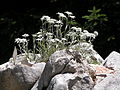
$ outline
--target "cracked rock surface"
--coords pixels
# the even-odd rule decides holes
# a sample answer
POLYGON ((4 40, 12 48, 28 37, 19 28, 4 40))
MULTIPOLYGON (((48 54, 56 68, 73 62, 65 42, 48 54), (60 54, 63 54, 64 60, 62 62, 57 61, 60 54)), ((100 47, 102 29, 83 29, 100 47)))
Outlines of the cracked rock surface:
MULTIPOLYGON (((58 51, 51 55, 50 59, 49 60, 46 64, 45 68, 42 74, 40 79, 39 80, 38 86, 38 90, 81 90, 78 88, 83 88, 83 85, 86 90, 90 90, 94 85, 94 83, 92 79, 91 78, 90 74, 89 70, 90 72, 89 64, 84 61, 86 60, 81 60, 83 59, 79 58, 79 62, 78 63, 78 58, 75 57, 72 53, 68 52, 65 50, 62 50, 58 51), (74 82, 76 83, 73 83, 74 82)), ((92 70, 91 68, 91 72, 93 72, 92 70)), ((74 54, 74 51, 73 52, 74 54)))
POLYGON ((27 65, 22 64, 14 65, 8 62, 2 65, 0 65, 0 90, 30 90, 31 88, 39 77, 40 77, 45 65, 45 63, 38 63, 31 66, 31 67, 27 65))

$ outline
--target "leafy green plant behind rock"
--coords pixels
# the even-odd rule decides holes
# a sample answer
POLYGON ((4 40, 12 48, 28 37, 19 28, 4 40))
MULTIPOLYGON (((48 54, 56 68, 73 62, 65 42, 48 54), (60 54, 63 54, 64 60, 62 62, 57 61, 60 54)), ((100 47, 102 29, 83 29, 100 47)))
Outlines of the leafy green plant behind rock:
POLYGON ((93 29, 94 31, 95 25, 96 27, 99 23, 99 25, 103 23, 104 21, 108 21, 108 19, 106 15, 107 14, 102 14, 100 13, 101 9, 96 9, 95 5, 92 10, 88 10, 88 12, 91 14, 87 15, 81 17, 87 20, 83 26, 83 29, 88 29, 92 31, 93 29))

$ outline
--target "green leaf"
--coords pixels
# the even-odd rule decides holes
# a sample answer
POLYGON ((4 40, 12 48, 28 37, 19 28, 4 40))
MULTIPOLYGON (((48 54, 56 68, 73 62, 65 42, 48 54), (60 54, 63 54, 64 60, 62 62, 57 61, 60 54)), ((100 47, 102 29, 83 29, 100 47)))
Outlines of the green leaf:
POLYGON ((101 11, 101 9, 97 9, 96 12, 97 13, 101 11))
POLYGON ((108 19, 106 15, 107 14, 100 14, 101 9, 96 9, 96 8, 94 5, 92 10, 89 10, 87 11, 91 13, 88 15, 83 16, 81 17, 85 19, 88 21, 84 23, 86 24, 82 27, 87 28, 88 28, 92 30, 94 30, 92 29, 100 23, 103 23, 104 21, 108 21, 108 19))
POLYGON ((93 12, 93 10, 88 10, 88 12, 93 12))
POLYGON ((85 15, 87 16, 82 16, 82 18, 86 19, 90 19, 90 16, 85 15))
POLYGON ((104 21, 108 21, 108 19, 106 18, 104 18, 104 21))
POLYGON ((14 22, 11 22, 11 24, 16 24, 16 21, 12 21, 14 22))

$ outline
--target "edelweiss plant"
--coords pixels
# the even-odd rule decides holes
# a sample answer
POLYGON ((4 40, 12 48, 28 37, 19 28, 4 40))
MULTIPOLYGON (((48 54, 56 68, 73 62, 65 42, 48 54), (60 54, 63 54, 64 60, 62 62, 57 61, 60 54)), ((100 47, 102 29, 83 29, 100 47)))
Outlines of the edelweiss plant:
MULTIPOLYGON (((86 30, 81 30, 83 29, 77 26, 74 26, 70 23, 74 21, 75 21, 75 17, 72 12, 67 11, 63 13, 57 12, 59 13, 55 13, 58 15, 58 19, 54 19, 48 16, 42 16, 40 19, 42 23, 40 30, 40 31, 34 34, 32 34, 33 42, 33 47, 32 52, 34 55, 34 61, 36 55, 34 54, 39 54, 41 55, 41 59, 45 61, 49 59, 48 58, 51 54, 57 50, 58 50, 62 49, 67 48, 77 43, 84 42, 92 43, 90 42, 93 41, 98 34, 97 30, 96 32, 95 30, 94 33, 90 33, 86 30), (87 39, 88 37, 88 41, 87 39)), ((29 52, 30 54, 30 50, 28 48, 28 39, 27 39, 29 35, 28 34, 24 34, 22 39, 19 38, 15 39, 15 41, 18 45, 19 48, 17 49, 22 53, 26 53, 27 56, 29 52)))

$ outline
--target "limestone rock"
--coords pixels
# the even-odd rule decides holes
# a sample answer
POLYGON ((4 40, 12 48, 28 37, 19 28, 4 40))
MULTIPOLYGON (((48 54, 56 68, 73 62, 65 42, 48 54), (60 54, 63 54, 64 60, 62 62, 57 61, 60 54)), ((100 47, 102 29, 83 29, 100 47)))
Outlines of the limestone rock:
POLYGON ((37 63, 32 66, 31 67, 26 65, 20 64, 14 65, 8 62, 2 65, 0 65, 0 90, 30 90, 31 88, 37 80, 39 77, 40 77, 45 65, 45 63, 37 63))
MULTIPOLYGON (((58 51, 51 55, 50 59, 49 60, 46 64, 45 68, 42 74, 38 84, 38 90, 46 90, 49 85, 50 82, 53 77, 58 74, 73 73, 71 74, 77 73, 86 74, 90 76, 91 76, 89 71, 95 72, 91 70, 90 71, 89 65, 86 61, 85 63, 86 60, 82 60, 81 57, 76 57, 79 56, 79 53, 75 51, 72 51, 70 52, 66 50, 61 50, 59 51, 58 51)), ((67 89, 62 89, 65 90, 67 89)))
POLYGON ((42 90, 48 86, 50 81, 54 75, 55 76, 57 74, 61 73, 65 67, 70 61, 70 60, 72 57, 72 55, 70 55, 65 51, 67 50, 59 50, 61 51, 57 51, 53 54, 51 56, 48 62, 47 62, 44 70, 39 81, 38 87, 39 89, 37 90, 42 90))
POLYGON ((38 90, 38 86, 39 78, 31 89, 32 90, 38 90))
POLYGON ((94 73, 95 75, 94 74, 95 78, 94 80, 96 85, 97 84, 101 82, 101 81, 109 75, 114 73, 115 71, 107 68, 104 66, 100 65, 90 64, 90 67, 94 69, 93 70, 96 72, 94 73))
POLYGON ((75 73, 76 74, 67 73, 65 74, 59 74, 53 77, 47 89, 48 90, 91 90, 92 89, 94 84, 92 80, 88 75, 84 73, 85 74, 81 74, 75 73))
POLYGON ((120 90, 120 77, 119 79, 120 75, 120 72, 115 72, 117 73, 111 74, 109 75, 105 78, 99 83, 95 85, 93 90, 120 90))
POLYGON ((114 51, 112 52, 111 52, 105 60, 105 63, 103 65, 108 68, 115 70, 120 70, 120 54, 118 52, 114 51))

